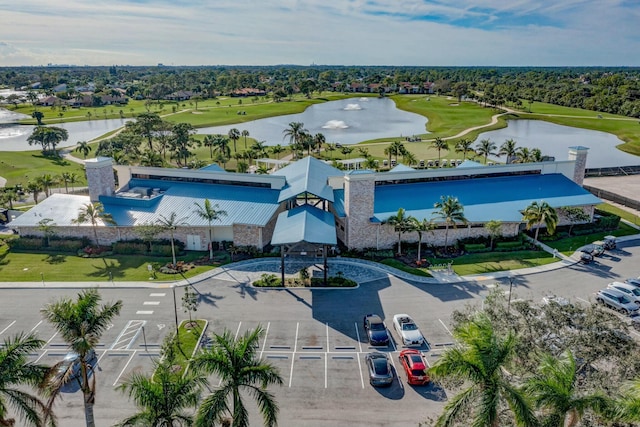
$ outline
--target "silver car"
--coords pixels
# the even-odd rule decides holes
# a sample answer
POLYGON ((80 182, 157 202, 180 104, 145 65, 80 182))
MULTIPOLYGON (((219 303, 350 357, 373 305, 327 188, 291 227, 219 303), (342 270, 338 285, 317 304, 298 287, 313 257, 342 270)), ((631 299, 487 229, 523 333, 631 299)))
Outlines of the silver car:
POLYGON ((597 302, 626 315, 638 313, 639 307, 636 303, 630 300, 625 293, 615 289, 607 289, 599 290, 596 294, 596 300, 597 302))
POLYGON ((626 294, 629 299, 636 303, 640 305, 640 287, 635 286, 627 283, 617 282, 613 282, 607 285, 609 289, 615 289, 620 291, 626 294))
POLYGON ((635 286, 640 287, 640 276, 636 277, 638 278, 629 278, 624 282, 635 286))
POLYGON ((379 352, 368 353, 366 357, 366 363, 368 368, 370 385, 374 386, 388 386, 392 384, 394 379, 394 374, 387 355, 379 352))

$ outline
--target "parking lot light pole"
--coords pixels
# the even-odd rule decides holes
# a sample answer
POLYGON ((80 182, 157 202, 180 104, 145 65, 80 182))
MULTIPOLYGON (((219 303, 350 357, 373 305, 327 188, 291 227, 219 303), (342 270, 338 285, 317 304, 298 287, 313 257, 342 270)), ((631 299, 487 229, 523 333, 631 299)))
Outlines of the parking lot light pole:
POLYGON ((508 307, 508 311, 510 314, 510 306, 512 297, 513 279, 512 277, 509 277, 509 281, 510 285, 509 290, 508 307))
POLYGON ((179 343, 179 328, 178 321, 177 308, 176 293, 175 289, 176 285, 175 282, 171 287, 173 295, 174 309, 175 318, 176 338, 179 343))

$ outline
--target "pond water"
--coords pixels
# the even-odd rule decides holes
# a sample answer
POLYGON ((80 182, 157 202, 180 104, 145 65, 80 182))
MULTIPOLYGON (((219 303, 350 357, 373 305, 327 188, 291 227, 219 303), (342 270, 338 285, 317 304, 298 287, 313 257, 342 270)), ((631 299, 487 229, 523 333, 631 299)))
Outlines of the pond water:
MULTIPOLYGON (((304 126, 311 134, 322 133, 328 142, 347 144, 353 144, 367 140, 386 137, 409 136, 426 133, 426 118, 422 116, 397 109, 393 101, 386 98, 364 98, 353 98, 312 105, 302 113, 268 118, 233 125, 202 128, 197 131, 202 134, 227 134, 230 129, 248 130, 251 137, 261 141, 266 141, 266 145, 272 146, 278 144, 287 145, 289 141, 283 134, 291 122, 302 122, 304 126)), ((242 138, 238 142, 242 144, 242 138)))
MULTIPOLYGON (((55 126, 63 128, 67 130, 69 134, 68 140, 63 142, 58 145, 59 148, 67 147, 76 145, 80 141, 88 141, 98 137, 121 127, 130 119, 110 119, 106 120, 96 120, 56 124, 55 126)), ((35 145, 31 146, 28 144, 27 139, 32 132, 35 126, 29 125, 4 124, 0 123, 0 151, 20 151, 37 150, 41 147, 35 145)))
MULTIPOLYGON (((518 146, 540 149, 544 155, 553 156, 558 160, 567 160, 569 146, 584 146, 589 148, 587 163, 587 168, 640 165, 640 157, 629 154, 614 148, 623 142, 614 135, 603 132, 558 125, 538 120, 513 120, 508 122, 509 127, 480 134, 476 141, 488 138, 494 142, 498 147, 507 139, 512 139, 516 141, 518 146)), ((505 159, 496 159, 501 162, 505 159)))

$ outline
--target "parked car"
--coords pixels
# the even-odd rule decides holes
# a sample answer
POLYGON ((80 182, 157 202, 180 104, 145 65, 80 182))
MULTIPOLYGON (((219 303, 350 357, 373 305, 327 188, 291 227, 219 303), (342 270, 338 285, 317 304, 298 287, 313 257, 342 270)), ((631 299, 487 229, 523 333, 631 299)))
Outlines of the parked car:
POLYGON ((596 300, 597 302, 626 315, 631 314, 638 313, 639 307, 638 305, 630 300, 625 293, 615 289, 604 289, 596 292, 596 300))
POLYGON ((581 252, 590 254, 593 256, 598 257, 603 255, 605 251, 604 246, 595 243, 595 242, 593 243, 585 246, 581 248, 581 252))
POLYGON ((589 264, 594 261, 594 256, 589 253, 584 252, 580 252, 580 257, 579 261, 584 264, 589 264))
MULTIPOLYGON (((57 367, 56 376, 59 380, 65 378, 65 381, 76 379, 80 377, 81 367, 79 354, 75 352, 68 352, 65 356, 61 363, 57 367)), ((85 356, 85 361, 90 364, 94 363, 96 359, 96 353, 92 348, 85 356)))
POLYGON ((635 286, 640 287, 640 276, 636 277, 638 278, 630 278, 626 280, 625 279, 625 283, 627 283, 635 286))
POLYGON ((619 282, 613 282, 606 286, 610 289, 615 289, 620 291, 626 294, 629 299, 636 303, 640 305, 640 287, 635 286, 627 283, 619 282))
POLYGON ((421 346, 424 342, 424 337, 415 323, 409 315, 405 314, 396 314, 393 318, 393 324, 395 329, 402 339, 402 344, 406 346, 421 346))
POLYGON ((429 383, 430 379, 428 375, 428 363, 420 351, 413 349, 405 349, 400 352, 399 358, 407 377, 407 382, 412 385, 424 385, 429 383))
POLYGON ((617 241, 616 236, 608 235, 604 237, 604 243, 603 245, 605 249, 610 250, 615 249, 617 244, 617 241))
POLYGON ((374 346, 387 346, 389 343, 389 335, 386 327, 381 317, 375 314, 369 314, 364 317, 363 322, 363 326, 366 332, 369 343, 374 346))
POLYGON ((368 353, 366 357, 366 364, 368 368, 369 376, 369 381, 372 386, 388 386, 392 384, 394 379, 394 374, 387 355, 379 352, 368 353))

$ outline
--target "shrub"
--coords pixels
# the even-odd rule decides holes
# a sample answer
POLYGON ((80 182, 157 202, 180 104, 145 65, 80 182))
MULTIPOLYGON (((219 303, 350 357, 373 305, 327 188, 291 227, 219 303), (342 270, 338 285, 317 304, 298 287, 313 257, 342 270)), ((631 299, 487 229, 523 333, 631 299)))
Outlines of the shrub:
POLYGON ((141 241, 133 240, 129 241, 119 241, 113 244, 113 252, 116 254, 122 254, 129 255, 134 254, 143 255, 147 253, 147 244, 141 241))
POLYGON ((490 251, 490 247, 489 249, 484 243, 475 243, 477 244, 471 243, 467 243, 469 244, 464 244, 464 250, 470 253, 477 253, 490 251))
POLYGON ((259 287, 282 287, 281 279, 276 276, 275 274, 271 274, 263 273, 259 279, 254 282, 254 286, 259 287))
POLYGON ((9 245, 12 250, 40 250, 44 248, 45 241, 43 237, 33 236, 22 236, 18 238, 10 241, 9 245))
POLYGON ((89 244, 88 239, 84 238, 67 238, 65 239, 50 239, 48 250, 54 251, 76 253, 76 252, 89 244))
POLYGON ((596 209, 596 214, 600 216, 598 218, 596 221, 597 226, 605 230, 614 230, 618 228, 620 220, 619 216, 609 212, 603 211, 596 209))

